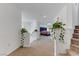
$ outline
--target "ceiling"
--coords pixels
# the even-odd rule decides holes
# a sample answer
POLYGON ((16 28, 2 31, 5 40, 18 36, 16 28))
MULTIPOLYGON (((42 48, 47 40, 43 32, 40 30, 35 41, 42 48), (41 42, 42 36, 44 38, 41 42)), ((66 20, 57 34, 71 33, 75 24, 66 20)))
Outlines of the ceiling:
POLYGON ((41 19, 45 17, 48 17, 50 19, 55 17, 55 15, 56 17, 59 12, 66 4, 62 3, 20 3, 16 5, 23 11, 25 11, 25 13, 30 14, 30 18, 37 18, 41 19))

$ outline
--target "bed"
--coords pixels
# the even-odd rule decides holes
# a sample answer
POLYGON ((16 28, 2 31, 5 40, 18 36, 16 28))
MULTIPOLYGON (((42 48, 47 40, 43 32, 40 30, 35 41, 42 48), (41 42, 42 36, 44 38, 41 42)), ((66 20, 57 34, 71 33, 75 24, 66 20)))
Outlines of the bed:
POLYGON ((40 35, 46 36, 50 36, 50 32, 46 30, 48 29, 45 27, 40 27, 40 35))

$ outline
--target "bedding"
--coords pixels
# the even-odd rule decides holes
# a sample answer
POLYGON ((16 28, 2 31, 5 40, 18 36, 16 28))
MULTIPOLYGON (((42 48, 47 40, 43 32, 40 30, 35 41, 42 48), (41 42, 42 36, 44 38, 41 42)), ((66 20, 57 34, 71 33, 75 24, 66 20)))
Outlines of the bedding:
POLYGON ((50 32, 48 32, 46 27, 40 27, 40 35, 46 36, 50 36, 50 32))

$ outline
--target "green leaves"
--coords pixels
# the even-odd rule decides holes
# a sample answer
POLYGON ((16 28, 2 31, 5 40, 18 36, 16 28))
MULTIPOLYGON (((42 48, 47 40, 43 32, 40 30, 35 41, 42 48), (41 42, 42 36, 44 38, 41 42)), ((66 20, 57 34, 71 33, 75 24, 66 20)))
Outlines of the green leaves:
POLYGON ((24 28, 22 28, 21 31, 21 46, 19 47, 23 48, 24 42, 25 36, 24 38, 24 33, 26 33, 28 31, 24 28))
POLYGON ((52 26, 53 29, 64 28, 62 27, 66 25, 61 22, 55 22, 52 26))
POLYGON ((53 25, 52 23, 52 31, 55 33, 53 34, 55 38, 56 36, 55 37, 56 34, 54 30, 57 29, 61 29, 61 32, 59 36, 59 40, 63 40, 64 42, 64 37, 65 31, 64 26, 66 25, 61 22, 56 21, 53 25))
POLYGON ((26 33, 28 31, 24 28, 21 29, 21 34, 26 33))

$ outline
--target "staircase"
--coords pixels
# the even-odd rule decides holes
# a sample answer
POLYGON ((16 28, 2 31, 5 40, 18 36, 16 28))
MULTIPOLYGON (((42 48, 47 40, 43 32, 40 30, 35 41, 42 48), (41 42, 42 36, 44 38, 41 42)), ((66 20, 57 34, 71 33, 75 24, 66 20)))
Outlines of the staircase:
POLYGON ((71 40, 71 45, 69 50, 67 50, 67 54, 71 56, 79 56, 79 26, 75 26, 74 35, 73 33, 73 38, 71 40))

